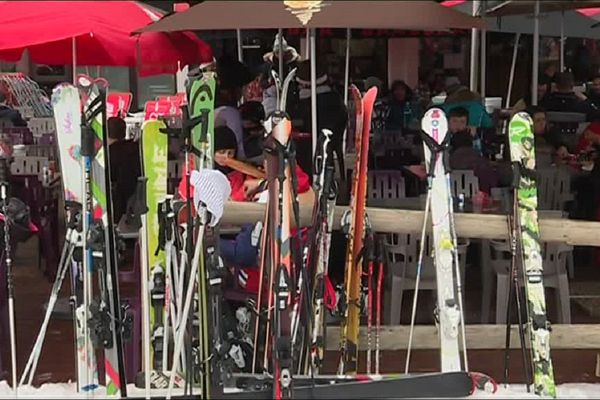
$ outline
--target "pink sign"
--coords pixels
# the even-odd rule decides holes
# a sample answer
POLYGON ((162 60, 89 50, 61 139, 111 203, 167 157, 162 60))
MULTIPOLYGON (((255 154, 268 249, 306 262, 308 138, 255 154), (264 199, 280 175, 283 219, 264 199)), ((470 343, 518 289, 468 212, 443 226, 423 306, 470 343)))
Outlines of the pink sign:
POLYGON ((107 109, 107 118, 114 117, 119 117, 124 118, 129 111, 132 101, 132 93, 124 92, 110 92, 107 97, 107 101, 106 105, 107 109))

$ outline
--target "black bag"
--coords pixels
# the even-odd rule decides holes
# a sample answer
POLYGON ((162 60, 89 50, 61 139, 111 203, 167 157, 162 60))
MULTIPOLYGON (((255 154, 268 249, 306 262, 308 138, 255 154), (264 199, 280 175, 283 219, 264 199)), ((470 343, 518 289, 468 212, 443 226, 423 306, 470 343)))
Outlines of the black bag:
MULTIPOLYGON (((17 198, 14 197, 9 199, 6 212, 10 230, 9 234, 11 238, 11 243, 21 243, 27 241, 33 234, 30 225, 31 221, 30 214, 30 208, 24 202, 17 198)), ((0 242, 2 246, 2 251, 4 248, 4 227, 5 219, 0 224, 0 242)))

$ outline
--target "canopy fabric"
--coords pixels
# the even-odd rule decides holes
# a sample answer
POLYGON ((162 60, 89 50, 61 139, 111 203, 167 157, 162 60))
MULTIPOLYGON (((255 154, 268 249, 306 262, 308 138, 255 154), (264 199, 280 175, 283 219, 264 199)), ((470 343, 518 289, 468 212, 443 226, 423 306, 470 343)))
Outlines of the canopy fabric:
POLYGON ((177 72, 178 62, 182 65, 212 62, 213 56, 210 46, 189 32, 167 34, 163 33, 151 33, 138 36, 131 36, 133 31, 160 19, 164 13, 150 6, 134 1, 1 1, 0 6, 0 60, 15 62, 19 60, 27 49, 32 61, 39 64, 61 65, 74 63, 81 65, 124 66, 135 67, 139 64, 141 76, 177 72), (73 60, 73 39, 75 39, 75 60, 73 60))
POLYGON ((428 30, 433 31, 457 29, 485 28, 484 21, 442 6, 432 1, 323 1, 320 10, 304 25, 287 9, 283 1, 223 1, 209 0, 194 6, 184 12, 171 15, 149 26, 142 28, 138 32, 171 32, 185 30, 250 29, 297 28, 301 27, 316 28, 358 28, 428 30))
MULTIPOLYGON (((594 28, 594 21, 589 18, 596 8, 587 8, 574 11, 572 10, 567 10, 563 13, 559 12, 542 12, 540 15, 540 36, 547 36, 560 37, 561 33, 561 19, 564 24, 564 36, 574 38, 591 38, 600 39, 600 29, 594 28)), ((485 17, 488 31, 510 33, 533 34, 533 9, 523 15, 509 15, 501 17, 485 17)), ((455 8, 454 9, 469 15, 472 13, 472 6, 471 1, 463 0, 449 0, 441 3, 442 5, 455 8)), ((494 1, 493 7, 504 2, 500 1, 494 1)), ((540 5, 543 6, 544 1, 540 1, 540 5)), ((488 0, 488 4, 493 3, 488 0)))
MULTIPOLYGON (((535 1, 531 0, 521 0, 517 1, 505 1, 498 5, 487 10, 485 15, 494 16, 504 16, 526 14, 531 14, 534 10, 535 1)), ((586 0, 568 0, 552 1, 544 0, 540 2, 540 12, 556 12, 596 7, 600 7, 600 1, 586 0)))

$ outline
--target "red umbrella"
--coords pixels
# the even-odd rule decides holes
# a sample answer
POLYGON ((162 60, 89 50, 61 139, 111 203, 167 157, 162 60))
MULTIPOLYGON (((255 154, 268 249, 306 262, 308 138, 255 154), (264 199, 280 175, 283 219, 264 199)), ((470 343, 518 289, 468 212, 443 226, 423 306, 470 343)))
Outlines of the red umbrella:
POLYGON ((1 1, 0 6, 0 59, 12 62, 19 61, 24 50, 28 50, 32 61, 39 64, 61 65, 66 64, 138 67, 138 50, 141 76, 175 72, 179 61, 181 65, 209 63, 213 58, 211 47, 190 32, 158 33, 146 33, 139 36, 131 36, 132 32, 160 19, 164 15, 162 11, 137 1, 1 1))

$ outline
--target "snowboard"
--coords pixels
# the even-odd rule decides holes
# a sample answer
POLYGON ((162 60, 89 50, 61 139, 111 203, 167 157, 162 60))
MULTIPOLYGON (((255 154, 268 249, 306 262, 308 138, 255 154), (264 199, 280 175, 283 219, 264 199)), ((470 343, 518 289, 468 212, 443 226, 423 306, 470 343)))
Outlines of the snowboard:
MULTIPOLYGON (((86 180, 91 172, 91 187, 85 191, 92 195, 92 199, 87 198, 85 204, 86 219, 88 231, 84 228, 86 236, 86 256, 88 273, 92 266, 98 271, 100 296, 90 303, 88 309, 90 335, 95 346, 104 349, 105 386, 107 395, 126 397, 126 381, 124 367, 124 358, 121 327, 124 320, 121 315, 118 279, 118 257, 112 211, 109 147, 106 129, 106 87, 88 77, 79 75, 78 82, 83 109, 82 121, 82 146, 87 147, 85 172, 86 180), (96 259, 90 261, 90 254, 96 259), (89 144, 83 143, 85 139, 89 144)), ((87 289, 91 291, 91 282, 88 282, 87 289)))
POLYGON ((522 257, 525 281, 526 295, 528 306, 528 322, 532 356, 535 394, 556 397, 556 392, 553 369, 550 352, 550 324, 547 319, 543 277, 543 268, 537 210, 537 189, 535 175, 536 166, 534 136, 532 129, 533 123, 531 118, 527 113, 521 112, 513 116, 509 125, 509 145, 514 174, 518 174, 518 184, 515 190, 518 206, 518 241, 522 257))
POLYGON ((149 346, 150 350, 150 369, 162 372, 169 366, 163 364, 163 353, 166 307, 165 297, 167 265, 165 251, 159 245, 160 228, 159 223, 159 208, 167 195, 168 136, 160 131, 166 128, 165 123, 159 120, 148 120, 143 123, 140 144, 143 176, 147 179, 145 187, 146 191, 145 196, 147 207, 144 227, 140 233, 145 241, 145 264, 141 267, 146 269, 146 276, 147 289, 143 294, 146 298, 144 312, 148 313, 143 327, 144 331, 144 347, 149 346))
POLYGON ((461 365, 459 343, 459 325, 463 323, 459 297, 461 293, 456 293, 456 280, 460 279, 460 275, 455 276, 458 259, 456 239, 453 226, 453 206, 449 175, 450 171, 447 162, 447 155, 450 138, 448 134, 448 125, 445 113, 440 108, 431 108, 425 114, 422 120, 422 126, 425 164, 428 176, 428 196, 433 224, 433 249, 437 288, 437 308, 439 324, 441 367, 442 372, 461 371, 461 365))
MULTIPOLYGON (((61 178, 63 186, 65 206, 68 211, 68 221, 74 221, 74 228, 82 218, 81 214, 84 197, 82 179, 83 173, 81 151, 81 104, 79 90, 70 83, 61 83, 54 88, 51 98, 55 121, 60 161, 61 178)), ((98 387, 98 380, 96 362, 94 352, 90 341, 85 338, 88 333, 84 331, 82 298, 76 294, 82 277, 75 272, 71 277, 72 293, 70 301, 74 309, 74 325, 76 364, 78 392, 89 390, 98 387), (88 369, 92 370, 89 382, 87 373, 88 369)), ((75 234, 69 229, 65 237, 65 246, 82 247, 81 231, 75 234)))
POLYGON ((346 252, 345 279, 344 285, 345 291, 345 305, 341 332, 341 354, 338 371, 339 374, 355 374, 358 370, 358 339, 360 322, 362 267, 361 254, 363 246, 366 228, 366 216, 365 211, 369 146, 372 111, 377 95, 377 87, 370 88, 362 99, 358 89, 353 85, 351 89, 356 111, 355 145, 356 149, 356 162, 354 171, 349 214, 343 218, 348 239, 346 252))

